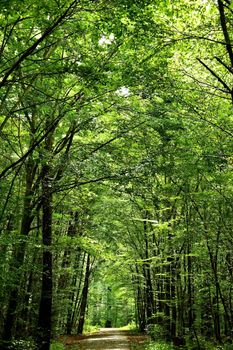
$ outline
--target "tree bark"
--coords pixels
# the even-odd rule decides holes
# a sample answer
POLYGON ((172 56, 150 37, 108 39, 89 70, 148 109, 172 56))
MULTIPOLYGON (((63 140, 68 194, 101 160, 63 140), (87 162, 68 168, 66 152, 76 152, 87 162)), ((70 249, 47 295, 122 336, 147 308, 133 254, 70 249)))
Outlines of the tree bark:
MULTIPOLYGON (((51 174, 51 170, 50 159, 45 159, 42 168, 42 230, 43 252, 43 269, 42 280, 41 297, 39 309, 39 315, 37 333, 37 350, 49 350, 51 337, 52 321, 52 278, 52 254, 51 250, 52 242, 52 193, 51 174)), ((50 134, 46 140, 45 149, 48 153, 52 150, 52 135, 50 134)))
POLYGON ((88 292, 89 286, 90 268, 90 256, 88 253, 87 259, 85 276, 84 285, 83 289, 81 302, 80 309, 80 314, 77 331, 77 334, 82 334, 83 332, 84 325, 85 319, 85 315, 87 303, 88 292))
POLYGON ((20 235, 25 237, 25 239, 23 240, 14 247, 12 261, 11 271, 13 274, 17 273, 16 280, 14 286, 10 292, 8 306, 5 319, 4 326, 3 334, 2 338, 5 343, 11 341, 12 337, 13 328, 15 323, 16 315, 16 311, 18 303, 18 299, 19 291, 20 280, 22 276, 18 270, 22 265, 24 261, 25 252, 26 246, 26 239, 30 231, 33 218, 31 210, 31 200, 33 195, 32 190, 33 180, 34 182, 36 168, 33 164, 30 159, 26 166, 26 187, 24 197, 24 206, 23 211, 20 231, 20 235))

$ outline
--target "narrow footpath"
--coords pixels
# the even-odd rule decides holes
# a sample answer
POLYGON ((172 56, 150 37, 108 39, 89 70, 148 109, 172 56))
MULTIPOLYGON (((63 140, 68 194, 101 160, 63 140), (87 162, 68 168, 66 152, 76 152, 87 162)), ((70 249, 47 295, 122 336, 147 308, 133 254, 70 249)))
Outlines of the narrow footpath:
POLYGON ((145 345, 148 340, 148 337, 139 334, 135 334, 129 331, 123 331, 117 328, 102 328, 99 332, 91 335, 83 336, 74 336, 65 338, 64 340, 67 350, 141 350, 145 349, 145 345))

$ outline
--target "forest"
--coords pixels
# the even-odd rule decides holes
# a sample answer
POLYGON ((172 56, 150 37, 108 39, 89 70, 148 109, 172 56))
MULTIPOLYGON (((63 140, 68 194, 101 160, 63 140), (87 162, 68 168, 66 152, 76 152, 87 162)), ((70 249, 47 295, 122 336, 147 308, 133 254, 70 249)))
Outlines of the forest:
POLYGON ((147 332, 151 337, 150 349, 168 350, 178 347, 195 350, 216 349, 233 350, 233 131, 233 0, 0 0, 0 307, 0 350, 55 350, 64 349, 59 341, 61 335, 77 335, 103 327, 136 327, 139 332, 147 332), (159 339, 164 347, 155 346, 159 339))

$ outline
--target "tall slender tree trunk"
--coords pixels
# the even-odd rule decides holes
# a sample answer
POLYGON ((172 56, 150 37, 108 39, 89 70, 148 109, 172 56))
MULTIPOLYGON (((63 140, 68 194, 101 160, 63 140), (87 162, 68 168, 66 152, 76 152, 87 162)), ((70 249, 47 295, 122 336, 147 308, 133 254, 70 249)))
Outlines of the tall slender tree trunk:
POLYGON ((190 244, 188 244, 187 253, 187 258, 188 276, 187 280, 188 284, 187 288, 188 290, 188 325, 189 329, 192 329, 193 324, 194 320, 193 309, 193 295, 192 276, 192 259, 190 255, 190 244))
POLYGON ((80 271, 78 273, 76 270, 76 275, 73 276, 73 285, 72 283, 73 288, 77 288, 76 289, 75 293, 74 290, 71 295, 72 297, 70 305, 68 310, 66 326, 66 334, 71 334, 73 328, 76 321, 78 312, 80 309, 80 304, 81 298, 80 296, 82 292, 81 290, 82 288, 82 278, 85 262, 85 253, 81 255, 81 251, 79 247, 77 252, 75 269, 80 271))
MULTIPOLYGON (((37 350, 49 350, 51 338, 52 320, 51 321, 52 311, 52 254, 51 250, 52 242, 52 194, 51 173, 51 169, 50 160, 44 160, 44 164, 42 167, 42 231, 43 253, 43 271, 42 278, 41 297, 39 309, 39 313, 37 333, 37 350)), ((49 155, 51 151, 52 147, 52 133, 46 138, 45 149, 49 155)))
POLYGON ((142 333, 143 332, 145 331, 146 321, 146 310, 144 296, 142 283, 140 279, 141 274, 139 270, 139 267, 136 263, 135 265, 135 269, 136 273, 135 282, 136 287, 135 294, 136 298, 135 299, 136 304, 137 316, 139 329, 142 333))
POLYGON ((153 315, 154 311, 154 299, 152 282, 151 275, 151 269, 149 259, 149 243, 147 229, 147 221, 148 213, 146 213, 146 215, 145 219, 143 223, 144 230, 145 248, 145 255, 146 261, 144 265, 143 266, 143 273, 145 278, 146 298, 146 308, 147 324, 154 323, 153 315))
POLYGON ((25 185, 26 185, 24 197, 24 204, 21 223, 20 235, 26 238, 15 245, 12 256, 12 263, 11 270, 12 274, 16 274, 16 280, 14 286, 10 292, 8 306, 5 319, 2 339, 6 345, 7 349, 7 343, 11 341, 14 326, 16 317, 16 312, 18 304, 19 288, 22 275, 18 269, 23 265, 25 253, 26 245, 26 239, 30 231, 33 218, 31 207, 31 200, 33 195, 32 191, 32 187, 35 176, 36 168, 33 164, 30 159, 26 165, 26 174, 25 185))
POLYGON ((89 286, 90 268, 90 256, 88 253, 87 259, 85 277, 83 289, 81 302, 80 309, 80 314, 77 331, 78 334, 82 334, 84 326, 86 309, 87 303, 88 292, 89 286))

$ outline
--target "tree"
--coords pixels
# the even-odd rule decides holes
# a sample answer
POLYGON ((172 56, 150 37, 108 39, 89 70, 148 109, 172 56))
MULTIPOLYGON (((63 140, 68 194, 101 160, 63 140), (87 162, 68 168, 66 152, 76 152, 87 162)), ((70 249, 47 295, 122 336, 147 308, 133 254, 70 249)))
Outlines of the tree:
POLYGON ((94 323, 118 325, 132 321, 132 294, 135 300, 135 317, 141 330, 151 329, 151 335, 160 334, 177 344, 183 344, 186 338, 194 339, 200 348, 200 336, 214 337, 219 342, 232 337, 232 241, 231 237, 232 215, 232 129, 232 72, 231 23, 232 9, 229 1, 220 0, 215 3, 199 1, 166 1, 160 4, 154 1, 81 1, 62 2, 3 2, 0 18, 2 30, 1 34, 0 129, 1 160, 0 177, 2 200, 0 206, 0 252, 2 288, 1 295, 1 322, 3 346, 8 349, 14 339, 32 336, 40 349, 49 349, 52 334, 83 332, 85 319, 94 323), (122 279, 115 280, 113 276, 121 264, 122 279), (95 309, 96 298, 100 299, 98 309, 95 309), (111 270, 105 269, 109 259, 111 270), (120 310, 125 305, 126 315, 120 310))

